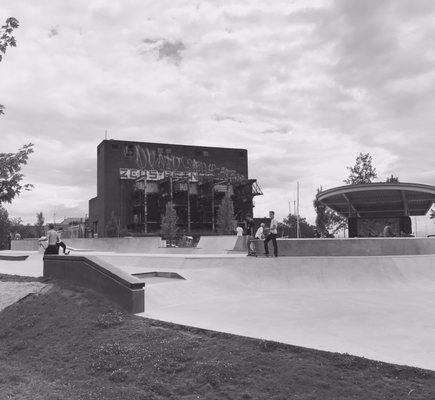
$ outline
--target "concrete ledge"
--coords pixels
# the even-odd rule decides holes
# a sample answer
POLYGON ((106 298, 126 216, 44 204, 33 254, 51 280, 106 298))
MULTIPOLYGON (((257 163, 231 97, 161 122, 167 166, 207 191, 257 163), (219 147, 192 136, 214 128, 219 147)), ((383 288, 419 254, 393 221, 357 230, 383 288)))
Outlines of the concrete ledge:
POLYGON ((127 310, 132 313, 139 313, 144 312, 145 304, 144 289, 145 283, 135 277, 128 274, 116 267, 96 257, 47 255, 44 258, 43 276, 69 281, 95 290, 101 293, 127 310))
MULTIPOLYGON (((424 255, 435 254, 435 238, 345 238, 341 239, 278 239, 278 256, 297 256, 301 257, 312 256, 377 256, 400 255, 424 255)), ((264 254, 264 245, 262 240, 255 240, 254 243, 258 254, 264 254)), ((273 255, 273 244, 269 241, 269 253, 273 255)))
POLYGON ((25 260, 30 256, 26 255, 1 255, 0 253, 0 260, 17 261, 23 261, 25 260))

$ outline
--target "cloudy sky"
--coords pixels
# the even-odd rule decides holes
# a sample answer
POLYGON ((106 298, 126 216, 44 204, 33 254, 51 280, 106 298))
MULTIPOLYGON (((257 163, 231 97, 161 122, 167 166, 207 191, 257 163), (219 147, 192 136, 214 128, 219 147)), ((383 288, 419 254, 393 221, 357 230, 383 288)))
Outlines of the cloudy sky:
POLYGON ((295 199, 296 183, 300 182, 301 214, 314 222, 312 203, 317 187, 330 188, 341 184, 359 152, 370 152, 381 181, 393 173, 402 181, 435 185, 434 136, 432 132, 435 120, 435 2, 431 0, 331 0, 327 1, 235 0, 158 0, 94 0, 54 1, 2 0, 0 7, 0 18, 16 17, 21 25, 16 31, 17 47, 9 49, 0 66, 0 103, 7 107, 5 116, 0 117, 0 152, 14 151, 27 142, 35 143, 35 151, 25 169, 26 181, 35 184, 33 191, 24 193, 7 208, 11 216, 20 216, 27 222, 34 222, 36 212, 43 211, 49 220, 88 214, 88 199, 96 195, 96 147, 106 134, 113 139, 246 148, 249 154, 249 176, 257 179, 265 195, 256 199, 255 216, 264 216, 269 209, 276 209, 279 219, 284 217, 295 199))

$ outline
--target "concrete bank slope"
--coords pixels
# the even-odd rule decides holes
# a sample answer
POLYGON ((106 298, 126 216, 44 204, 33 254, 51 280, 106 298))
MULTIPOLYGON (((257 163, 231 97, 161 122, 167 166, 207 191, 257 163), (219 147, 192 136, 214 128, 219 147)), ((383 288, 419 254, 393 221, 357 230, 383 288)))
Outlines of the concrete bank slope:
POLYGON ((1 255, 8 255, 12 256, 27 255, 28 257, 24 260, 5 260, 7 259, 0 260, 0 274, 16 275, 36 277, 40 277, 43 275, 42 254, 36 251, 1 251, 1 255))
POLYGON ((435 256, 334 257, 296 257, 268 258, 234 257, 186 257, 139 257, 122 260, 118 258, 118 265, 129 273, 160 271, 179 273, 185 280, 167 279, 149 280, 145 287, 145 311, 142 316, 183 324, 254 337, 269 339, 306 347, 351 354, 383 361, 420 367, 435 370, 435 267, 435 256))

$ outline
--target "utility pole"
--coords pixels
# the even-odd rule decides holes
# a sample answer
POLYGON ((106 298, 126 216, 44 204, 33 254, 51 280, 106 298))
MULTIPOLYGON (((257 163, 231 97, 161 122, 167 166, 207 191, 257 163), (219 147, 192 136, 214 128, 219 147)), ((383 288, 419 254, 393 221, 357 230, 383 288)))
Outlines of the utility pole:
POLYGON ((215 207, 214 202, 215 204, 214 197, 214 179, 212 182, 211 197, 212 195, 212 212, 211 216, 212 220, 212 232, 216 231, 215 230, 214 210, 215 207))
POLYGON ((297 182, 297 238, 300 238, 300 224, 299 207, 299 182, 297 182))
POLYGON ((190 185, 189 178, 188 176, 186 180, 187 182, 187 231, 190 235, 191 229, 191 218, 190 199, 190 185))
POLYGON ((144 186, 144 233, 147 233, 148 215, 147 214, 147 177, 145 174, 143 178, 144 186))
POLYGON ((170 200, 172 206, 173 204, 173 179, 171 175, 170 180, 170 200))

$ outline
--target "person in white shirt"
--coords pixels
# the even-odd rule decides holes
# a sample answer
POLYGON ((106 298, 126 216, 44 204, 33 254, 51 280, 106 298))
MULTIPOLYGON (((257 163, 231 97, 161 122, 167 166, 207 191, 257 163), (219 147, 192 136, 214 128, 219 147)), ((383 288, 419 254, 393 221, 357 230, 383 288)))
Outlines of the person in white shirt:
POLYGON ((265 224, 263 223, 261 223, 259 228, 257 230, 255 236, 256 239, 260 239, 263 240, 264 238, 264 228, 265 224))
POLYGON ((264 242, 265 254, 267 256, 269 255, 269 251, 268 246, 269 241, 272 241, 274 249, 274 256, 276 257, 278 256, 277 237, 277 231, 278 223, 276 219, 275 220, 275 215, 274 211, 270 211, 269 214, 270 220, 271 218, 270 225, 269 233, 267 236, 264 242))
POLYGON ((243 236, 243 228, 239 226, 237 226, 236 229, 237 235, 238 237, 241 236, 239 237, 243 236))

